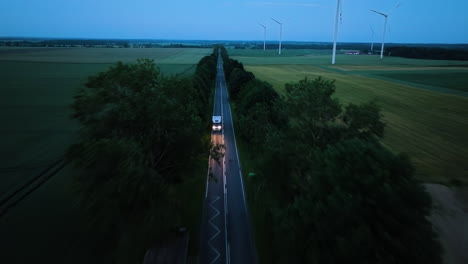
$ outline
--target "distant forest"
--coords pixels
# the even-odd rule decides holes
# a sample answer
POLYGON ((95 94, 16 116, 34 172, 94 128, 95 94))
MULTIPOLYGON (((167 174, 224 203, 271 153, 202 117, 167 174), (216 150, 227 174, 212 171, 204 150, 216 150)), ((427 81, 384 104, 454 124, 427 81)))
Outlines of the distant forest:
MULTIPOLYGON (((55 39, 33 38, 0 38, 0 47, 4 46, 9 47, 90 47, 113 48, 212 48, 220 44, 230 49, 263 49, 263 42, 259 41, 233 41, 185 40, 160 40, 138 39, 55 39)), ((468 44, 413 44, 387 43, 384 51, 386 56, 391 56, 420 59, 447 60, 468 60, 468 44)), ((300 42, 286 41, 282 43, 283 49, 312 49, 331 50, 333 46, 331 42, 300 42)), ((377 54, 380 47, 379 43, 375 43, 373 52, 370 52, 370 43, 337 43, 337 50, 348 50, 359 51, 366 54, 372 53, 377 54)), ((270 41, 266 43, 266 49, 277 49, 278 45, 276 41, 274 42, 270 41)))
POLYGON ((468 60, 468 50, 448 49, 444 48, 432 47, 416 47, 400 46, 395 47, 391 47, 386 50, 386 53, 391 56, 420 59, 445 60, 468 60))

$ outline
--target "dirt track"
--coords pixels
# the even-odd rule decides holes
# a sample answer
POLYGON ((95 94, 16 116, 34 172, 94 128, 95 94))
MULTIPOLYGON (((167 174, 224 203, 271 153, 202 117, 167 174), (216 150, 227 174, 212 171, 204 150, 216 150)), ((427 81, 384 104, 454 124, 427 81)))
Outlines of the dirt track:
POLYGON ((436 231, 439 235, 440 240, 444 250, 444 263, 449 264, 464 264, 468 263, 468 187, 454 187, 450 188, 446 186, 437 184, 424 184, 433 199, 433 212, 430 219, 433 224, 436 231))

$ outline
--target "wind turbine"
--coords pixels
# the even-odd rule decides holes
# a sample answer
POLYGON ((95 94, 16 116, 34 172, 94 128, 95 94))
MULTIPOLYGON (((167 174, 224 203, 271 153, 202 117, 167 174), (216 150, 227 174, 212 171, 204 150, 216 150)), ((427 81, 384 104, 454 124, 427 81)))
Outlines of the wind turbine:
MULTIPOLYGON (((383 59, 383 53, 384 49, 385 37, 387 21, 388 17, 392 12, 389 12, 389 14, 385 14, 374 10, 370 9, 370 11, 374 12, 383 16, 384 16, 385 20, 384 23, 384 27, 382 40, 381 53, 380 58, 383 59)), ((401 3, 397 5, 392 9, 392 11, 397 8, 401 5, 401 3)))
POLYGON ((336 52, 336 44, 338 32, 338 25, 341 13, 341 0, 337 0, 337 5, 336 18, 335 25, 334 40, 332 58, 332 64, 335 64, 336 52))
POLYGON ((281 55, 281 49, 282 33, 282 24, 284 24, 272 18, 271 19, 280 25, 280 31, 279 46, 279 55, 281 55))
POLYGON ((371 25, 369 25, 370 29, 372 33, 372 37, 371 48, 371 54, 373 52, 374 40, 374 31, 371 25))
POLYGON ((264 28, 264 51, 266 48, 266 26, 263 25, 259 23, 260 26, 264 28))

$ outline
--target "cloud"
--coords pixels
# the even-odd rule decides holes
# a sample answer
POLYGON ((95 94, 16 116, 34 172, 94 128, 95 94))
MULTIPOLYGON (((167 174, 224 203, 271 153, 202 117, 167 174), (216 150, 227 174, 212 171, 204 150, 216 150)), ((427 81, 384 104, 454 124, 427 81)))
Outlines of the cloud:
POLYGON ((318 4, 310 3, 309 4, 303 3, 294 3, 282 2, 284 3, 278 2, 252 2, 248 4, 259 6, 284 6, 303 7, 319 7, 322 5, 318 4))

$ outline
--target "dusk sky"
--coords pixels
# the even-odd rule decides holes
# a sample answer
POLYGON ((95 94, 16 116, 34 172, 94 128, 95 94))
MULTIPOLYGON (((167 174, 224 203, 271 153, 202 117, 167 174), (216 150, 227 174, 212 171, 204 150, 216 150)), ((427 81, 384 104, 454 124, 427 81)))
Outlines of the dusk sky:
MULTIPOLYGON (((278 0, 257 1, 247 0, 175 0, 169 1, 153 0, 3 0, 0 3, 0 36, 50 37, 67 38, 129 38, 207 40, 259 40, 263 38, 263 30, 257 23, 264 23, 267 27, 267 40, 278 40, 279 26, 268 18, 272 17, 283 22, 283 39, 291 41, 332 41, 337 0, 278 0)), ((386 0, 343 0, 342 17, 339 36, 339 42, 370 42, 372 36, 370 25, 375 30, 375 42, 381 41, 384 21, 383 17, 368 10, 373 9, 386 13, 402 1, 401 6, 393 11, 388 20, 386 41, 402 43, 468 43, 468 0, 408 0, 404 1, 386 0)))

